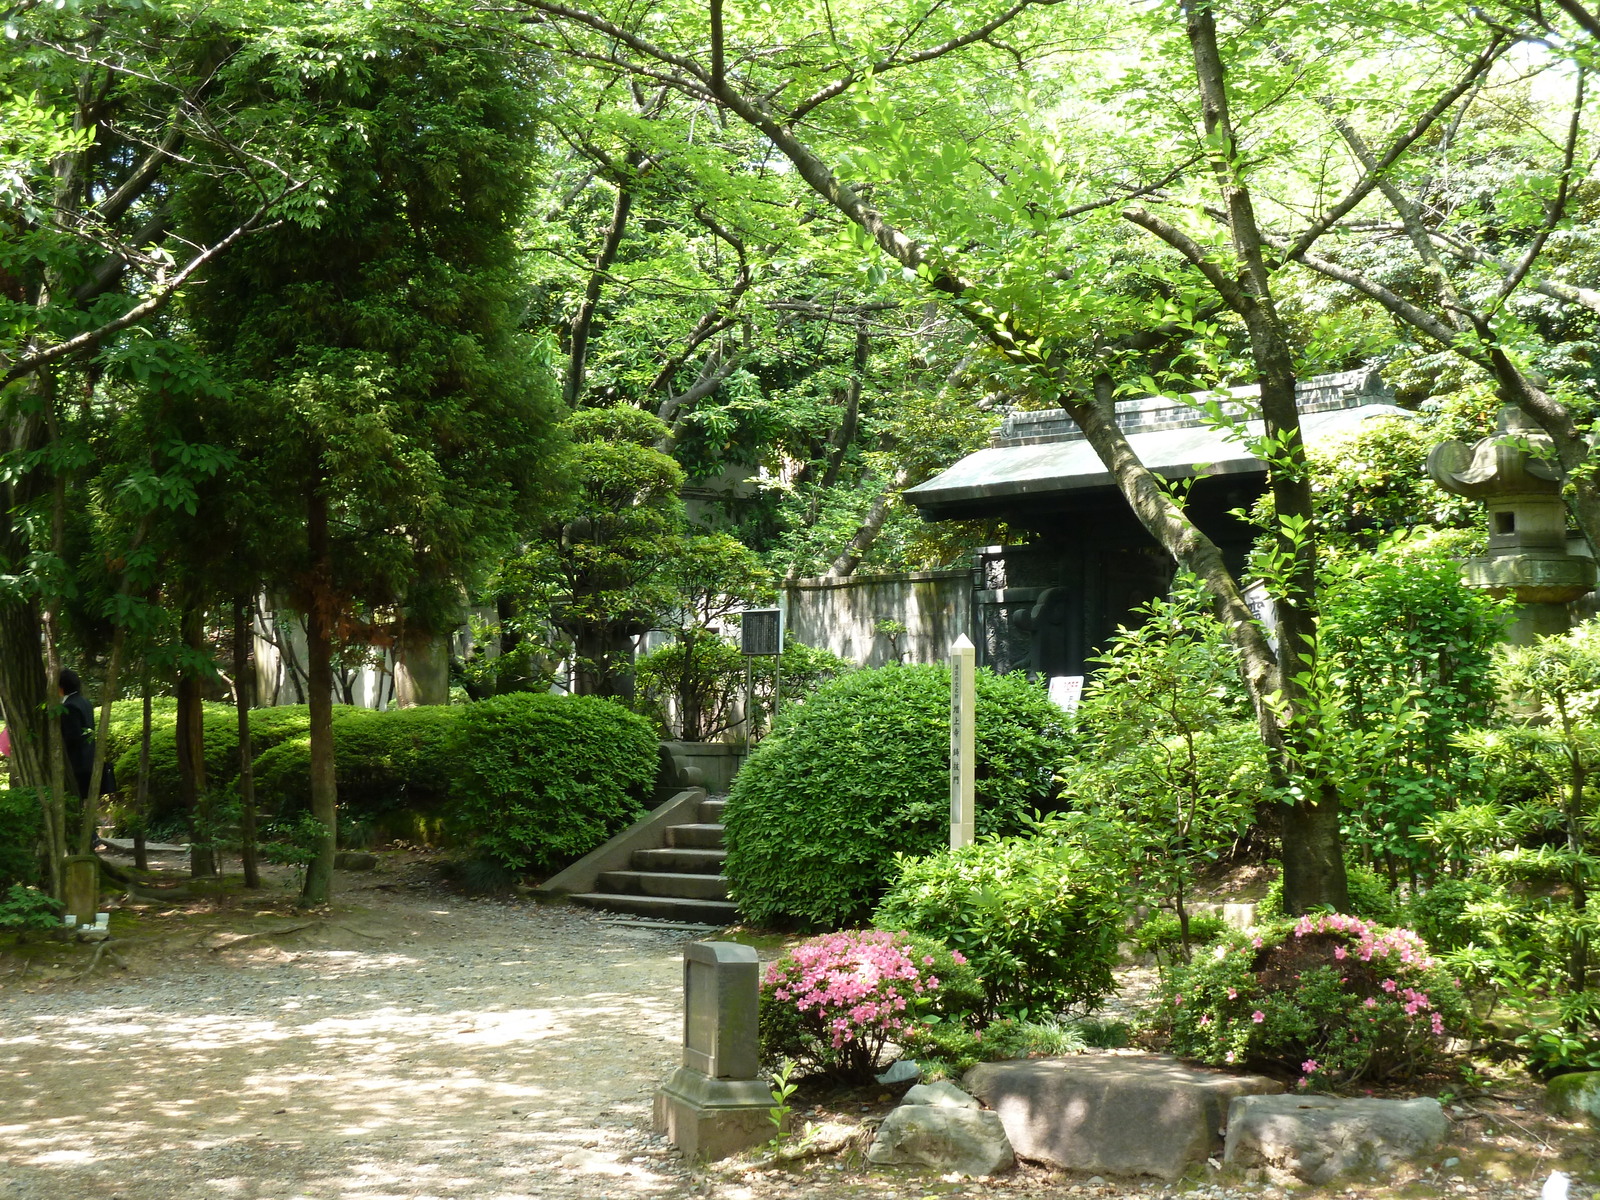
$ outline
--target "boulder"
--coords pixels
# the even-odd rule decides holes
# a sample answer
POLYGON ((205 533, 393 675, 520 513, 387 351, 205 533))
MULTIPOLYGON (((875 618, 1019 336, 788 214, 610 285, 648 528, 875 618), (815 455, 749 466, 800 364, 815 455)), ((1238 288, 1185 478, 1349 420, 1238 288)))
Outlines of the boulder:
POLYGON ((907 1105, 918 1105, 936 1107, 947 1107, 977 1110, 981 1108, 979 1101, 947 1081, 940 1081, 930 1084, 917 1084, 908 1090, 901 1103, 907 1105))
POLYGON ((871 1162, 882 1165, 904 1165, 973 1176, 997 1174, 1013 1167, 1016 1158, 1000 1119, 995 1113, 965 1108, 904 1103, 889 1112, 866 1155, 871 1162))
POLYGON ((336 869, 348 871, 365 871, 375 869, 378 863, 377 855, 367 852, 343 851, 336 854, 334 864, 336 869))
POLYGON ((1592 1125, 1600 1129, 1600 1070, 1566 1074, 1551 1079, 1546 1088, 1545 1108, 1551 1113, 1575 1121, 1586 1120, 1592 1125))
POLYGON ((1222 1148, 1221 1131, 1230 1101, 1241 1095, 1282 1092, 1282 1084, 1262 1076, 1233 1074, 1190 1066, 1170 1057, 1154 1055, 1082 1055, 1066 1058, 982 1063, 965 1075, 965 1088, 998 1113, 1017 1155, 1068 1170, 1118 1175, 1147 1175, 1169 1180, 1179 1178, 1191 1164, 1202 1162, 1222 1148))
POLYGON ((876 1078, 878 1083, 888 1086, 921 1081, 922 1073, 921 1068, 915 1061, 908 1059, 899 1059, 876 1078))
POLYGON ((1239 1168, 1265 1167, 1274 1178, 1287 1183, 1287 1177, 1320 1185, 1352 1170, 1385 1172, 1398 1162, 1429 1153, 1445 1139, 1450 1125, 1437 1099, 1396 1100, 1299 1095, 1253 1095, 1236 1098, 1229 1108, 1224 1163, 1239 1168))

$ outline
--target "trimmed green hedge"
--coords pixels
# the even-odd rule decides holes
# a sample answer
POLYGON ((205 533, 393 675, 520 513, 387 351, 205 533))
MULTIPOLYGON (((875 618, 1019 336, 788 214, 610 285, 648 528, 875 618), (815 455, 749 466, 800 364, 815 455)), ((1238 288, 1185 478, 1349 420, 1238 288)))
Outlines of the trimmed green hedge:
MULTIPOLYGON (((818 930, 864 921, 896 872, 895 854, 926 855, 948 844, 949 670, 943 666, 917 665, 859 671, 824 684, 804 703, 787 710, 777 730, 759 745, 736 777, 727 809, 728 877, 743 917, 760 924, 818 930)), ((976 676, 976 829, 986 839, 1019 831, 1023 817, 1052 805, 1064 734, 1064 716, 1040 687, 1017 675, 998 676, 982 669, 976 676)))
POLYGON ((638 818, 656 775, 659 741, 652 723, 614 702, 599 698, 514 692, 451 710, 461 714, 449 742, 457 773, 453 820, 470 836, 479 853, 512 868, 544 872, 580 857, 638 818))
MULTIPOLYGON (((583 855, 639 816, 658 768, 658 738, 649 722, 609 700, 522 693, 466 705, 428 706, 384 712, 335 705, 333 735, 341 831, 399 832, 396 814, 450 830, 459 842, 513 870, 547 871, 583 855)), ((309 717, 304 705, 251 710, 257 804, 266 819, 292 819, 309 808, 309 717)), ((166 699, 153 713, 150 792, 153 824, 179 816, 174 704, 166 699)), ((203 706, 208 785, 217 792, 237 786, 236 711, 225 703, 203 706)), ((118 778, 131 791, 138 772, 139 708, 136 700, 113 707, 118 778)))

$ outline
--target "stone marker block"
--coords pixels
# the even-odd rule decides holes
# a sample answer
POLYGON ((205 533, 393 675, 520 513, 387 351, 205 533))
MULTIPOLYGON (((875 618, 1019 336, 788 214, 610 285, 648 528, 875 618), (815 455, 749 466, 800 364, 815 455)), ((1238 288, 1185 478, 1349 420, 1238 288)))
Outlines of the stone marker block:
POLYGON ((1068 1058, 997 1062, 977 1065, 963 1078, 966 1089, 998 1113, 1017 1155, 1065 1169, 1092 1173, 1179 1178, 1191 1164, 1202 1162, 1222 1148, 1221 1131, 1232 1099, 1242 1095, 1282 1092, 1282 1084, 1262 1076, 1232 1074, 1190 1066, 1165 1055, 1081 1055, 1068 1058))
POLYGON ((699 942, 688 945, 684 953, 684 988, 685 1000, 683 1065, 713 1078, 755 1079, 759 1069, 759 962, 755 949, 733 942, 699 942))
POLYGON ((1266 1167, 1276 1180, 1324 1184, 1351 1170, 1387 1172, 1395 1163, 1429 1153, 1448 1135, 1449 1123, 1436 1099, 1397 1100, 1300 1095, 1246 1095, 1232 1101, 1228 1115, 1224 1163, 1241 1168, 1266 1167))
POLYGON ((79 924, 94 925, 99 905, 99 863, 97 857, 92 855, 71 855, 64 859, 66 913, 77 918, 79 924))
POLYGON ((1565 1074, 1551 1079, 1547 1086, 1545 1105, 1550 1113, 1576 1121, 1587 1120, 1593 1127, 1600 1128, 1600 1070, 1565 1074))
POLYGON ((882 1165, 907 1165, 974 1176, 993 1175, 1012 1168, 1016 1159, 1000 1118, 993 1112, 958 1107, 902 1103, 886 1117, 867 1153, 869 1161, 882 1165))
POLYGON ((754 949, 734 943, 691 943, 684 952, 684 1036, 683 1063, 655 1095, 654 1125, 690 1159, 709 1161, 731 1155, 767 1139, 775 1132, 767 1111, 773 1104, 769 1086, 757 1077, 759 1062, 758 1026, 759 963, 754 949))

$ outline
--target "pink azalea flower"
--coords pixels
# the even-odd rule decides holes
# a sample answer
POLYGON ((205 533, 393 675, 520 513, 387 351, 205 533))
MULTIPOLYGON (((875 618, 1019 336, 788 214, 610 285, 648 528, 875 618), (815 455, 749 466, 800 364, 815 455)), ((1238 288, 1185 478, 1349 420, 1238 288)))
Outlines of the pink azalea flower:
POLYGON ((1264 1022, 1265 1016, 1264 1012, 1260 1010, 1257 1010, 1252 1013, 1251 1018, 1253 1022, 1259 1024, 1264 1022))

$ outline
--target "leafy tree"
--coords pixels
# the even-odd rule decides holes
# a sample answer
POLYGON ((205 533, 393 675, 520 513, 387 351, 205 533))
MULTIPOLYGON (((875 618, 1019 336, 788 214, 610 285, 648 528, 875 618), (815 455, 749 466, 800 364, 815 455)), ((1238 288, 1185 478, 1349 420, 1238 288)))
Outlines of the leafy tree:
POLYGON ((1077 715, 1072 758, 1062 777, 1064 790, 1077 804, 1114 827, 1102 844, 1115 845, 1128 875, 1170 904, 1178 922, 1181 953, 1187 961, 1190 943, 1189 899, 1202 871, 1234 846, 1251 820, 1266 781, 1266 765, 1248 719, 1248 702, 1240 689, 1237 663, 1217 621, 1205 610, 1204 596, 1190 584, 1169 600, 1157 600, 1135 612, 1137 623, 1119 631, 1109 651, 1097 660, 1097 671, 1077 715))
MULTIPOLYGON (((331 724, 333 645, 383 626, 437 629, 456 624, 461 585, 503 551, 553 490, 554 397, 544 365, 513 329, 519 283, 510 265, 530 167, 536 83, 528 63, 504 52, 493 32, 374 9, 331 29, 308 25, 233 64, 260 82, 263 113, 329 116, 304 132, 326 147, 326 206, 247 242, 220 263, 192 312, 202 338, 228 365, 232 401, 220 415, 242 441, 241 495, 260 493, 273 506, 259 511, 299 532, 278 578, 307 622, 313 814, 327 831, 303 888, 307 903, 327 900, 336 836, 331 724)), ((221 188, 195 187, 186 198, 191 221, 204 231, 229 204, 221 188)))

